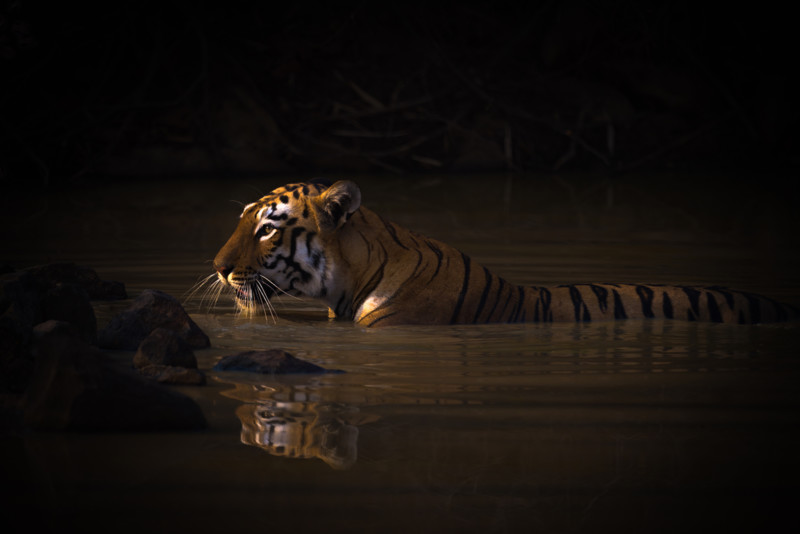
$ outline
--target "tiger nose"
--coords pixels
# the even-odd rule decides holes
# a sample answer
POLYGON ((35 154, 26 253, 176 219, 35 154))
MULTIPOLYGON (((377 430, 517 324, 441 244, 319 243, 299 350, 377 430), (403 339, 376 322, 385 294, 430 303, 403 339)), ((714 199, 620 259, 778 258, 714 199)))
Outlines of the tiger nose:
POLYGON ((225 264, 215 264, 214 267, 217 272, 219 279, 224 283, 228 284, 228 277, 233 270, 232 266, 225 264))

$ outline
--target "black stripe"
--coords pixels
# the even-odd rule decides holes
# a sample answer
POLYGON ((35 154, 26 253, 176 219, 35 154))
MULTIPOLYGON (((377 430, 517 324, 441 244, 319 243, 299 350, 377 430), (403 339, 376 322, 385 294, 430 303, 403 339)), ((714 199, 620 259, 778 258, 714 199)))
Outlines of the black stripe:
POLYGON ((699 317, 699 302, 700 292, 694 288, 688 287, 682 287, 682 289, 689 299, 690 303, 690 309, 687 313, 687 321, 696 321, 699 317))
POLYGON ((583 303, 583 301, 581 293, 575 285, 570 285, 568 286, 571 299, 573 304, 574 310, 575 321, 578 322, 580 321, 580 314, 583 303))
MULTIPOLYGON (((315 232, 308 232, 306 239, 306 252, 309 257, 313 257, 316 251, 312 251, 312 241, 316 234, 315 232)), ((318 259, 314 267, 318 267, 318 259)))
POLYGON ((670 298, 666 292, 664 292, 663 295, 662 307, 664 316, 669 319, 673 319, 674 315, 672 303, 670 298))
POLYGON ((542 305, 542 321, 544 322, 548 321, 552 322, 553 320, 552 310, 550 308, 552 300, 552 294, 549 290, 545 288, 540 288, 540 298, 542 305))
POLYGON ((437 264, 434 272, 431 278, 431 280, 438 275, 442 262, 444 255, 443 251, 436 246, 432 243, 426 239, 426 245, 433 251, 437 258, 437 264))
POLYGON ((343 316, 345 311, 346 310, 342 308, 342 306, 345 302, 346 293, 342 293, 342 294, 334 308, 334 313, 338 316, 343 316))
POLYGON ((288 214, 284 212, 278 215, 276 215, 272 213, 268 215, 267 214, 267 219, 269 219, 275 221, 284 221, 288 219, 288 214))
POLYGON ((450 323, 455 323, 460 313, 468 289, 471 264, 471 259, 461 252, 462 259, 464 263, 464 276, 461 290, 459 293, 450 323))
POLYGON ((782 304, 779 303, 768 297, 758 296, 760 303, 760 309, 766 306, 770 306, 775 314, 774 322, 784 322, 788 320, 788 313, 786 307, 782 304))
POLYGON ((495 297, 494 305, 486 317, 487 321, 490 321, 499 303, 503 288, 506 284, 503 278, 498 278, 498 288, 495 297))
POLYGON ((408 250, 408 248, 398 238, 396 230, 391 222, 389 222, 379 217, 383 223, 387 231, 395 242, 397 244, 403 249, 408 250))
POLYGON ((722 318, 718 304, 714 295, 710 292, 706 292, 707 300, 708 307, 710 320, 713 322, 722 322, 722 318))
POLYGON ((614 319, 626 319, 627 317, 623 303, 621 298, 618 292, 613 288, 612 292, 614 300, 614 319))
POLYGON ((520 314, 524 309, 524 290, 522 286, 517 286, 518 294, 518 303, 514 315, 512 322, 520 322, 520 314))
POLYGON ((505 300, 502 308, 499 314, 498 318, 499 322, 508 322, 508 318, 505 313, 511 298, 513 294, 513 286, 509 285, 509 289, 505 300))
POLYGON ((602 313, 605 313, 608 307, 607 296, 608 298, 608 291, 603 287, 590 284, 590 287, 594 293, 597 298, 599 308, 602 313))
POLYGON ((749 293, 742 293, 746 298, 748 302, 749 313, 750 313, 749 319, 749 323, 755 324, 761 322, 760 304, 757 296, 749 293))
POLYGON ((372 253, 374 247, 367 237, 360 231, 356 230, 356 232, 363 242, 364 246, 366 247, 367 255, 367 259, 366 263, 369 264, 371 259, 372 253))
POLYGON ((652 289, 646 286, 640 285, 636 285, 636 292, 639 297, 642 304, 642 312, 645 318, 653 318, 654 314, 652 308, 653 299, 654 293, 652 289))
POLYGON ((297 243, 299 236, 306 231, 304 227, 297 227, 292 230, 290 238, 290 251, 288 257, 283 257, 279 255, 278 258, 284 260, 288 268, 291 268, 299 273, 301 278, 304 283, 308 282, 311 278, 311 273, 304 270, 300 264, 295 261, 295 256, 297 249, 297 243))
MULTIPOLYGON (((519 304, 520 306, 519 300, 514 306, 506 320, 507 323, 511 323, 515 322, 519 312, 519 304)), ((513 294, 513 290, 512 292, 509 294, 513 294)))
POLYGON ((424 271, 421 267, 423 262, 423 255, 421 251, 415 249, 416 254, 418 255, 418 259, 416 264, 412 272, 408 277, 401 285, 401 290, 403 286, 404 287, 409 287, 409 285, 418 278, 419 278, 424 271))
POLYGON ((706 288, 717 292, 723 296, 729 309, 733 310, 735 306, 735 300, 734 296, 731 291, 724 287, 717 286, 713 286, 708 288, 706 288))
POLYGON ((479 316, 483 310, 491 287, 492 281, 491 274, 487 268, 483 268, 485 275, 485 286, 483 291, 474 317, 472 322, 475 323, 478 321, 479 316))
POLYGON ((386 314, 385 314, 366 325, 367 327, 371 327, 378 323, 379 322, 384 320, 392 316, 397 314, 397 312, 391 312, 386 314))
POLYGON ((379 267, 359 293, 353 298, 353 313, 357 310, 380 283, 383 279, 386 262, 384 258, 379 267))

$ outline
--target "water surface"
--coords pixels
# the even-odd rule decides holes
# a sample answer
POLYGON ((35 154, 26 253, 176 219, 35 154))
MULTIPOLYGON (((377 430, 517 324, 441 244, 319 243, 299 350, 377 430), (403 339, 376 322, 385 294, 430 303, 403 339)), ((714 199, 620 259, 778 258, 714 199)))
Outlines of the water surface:
MULTIPOLYGON (((200 368, 209 374, 209 386, 179 388, 201 404, 210 426, 204 432, 165 434, 28 434, 3 438, 7 479, 15 483, 17 497, 8 504, 34 527, 100 526, 108 530, 383 532, 592 532, 608 530, 638 532, 702 530, 765 531, 797 522, 799 400, 798 324, 742 326, 653 321, 586 324, 399 327, 372 331, 327 319, 326 310, 310 300, 276 299, 277 317, 238 317, 226 296, 213 303, 190 288, 211 270, 209 262, 234 226, 241 206, 282 183, 279 179, 261 180, 116 184, 38 200, 5 238, 8 260, 21 265, 65 259, 94 266, 102 277, 124 281, 132 296, 150 286, 178 296, 212 340, 212 348, 196 352, 200 368), (267 377, 210 371, 217 359, 239 350, 279 348, 343 374, 267 377)), ((754 291, 797 304, 800 294, 796 227, 779 193, 753 195, 746 187, 691 189, 695 177, 637 177, 619 183, 574 177, 361 178, 364 202, 391 219, 451 243, 513 282, 539 284, 592 281, 717 284, 754 291)), ((100 326, 127 304, 96 303, 100 326)), ((110 353, 120 365, 130 365, 131 353, 110 353)))

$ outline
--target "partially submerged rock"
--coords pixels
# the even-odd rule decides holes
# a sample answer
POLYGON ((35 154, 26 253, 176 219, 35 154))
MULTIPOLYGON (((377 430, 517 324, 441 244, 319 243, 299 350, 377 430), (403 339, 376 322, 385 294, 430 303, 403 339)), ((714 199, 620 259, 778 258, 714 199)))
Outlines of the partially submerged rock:
POLYGON ((289 353, 279 349, 270 349, 259 351, 248 351, 224 357, 213 367, 213 371, 241 371, 266 374, 316 373, 320 374, 327 373, 338 373, 342 371, 328 370, 315 364, 299 359, 289 353))
POLYGON ((138 369, 152 365, 175 366, 189 368, 197 368, 197 360, 189 344, 175 331, 160 327, 152 331, 139 345, 133 360, 134 366, 138 369))
POLYGON ((187 342, 183 340, 177 332, 163 328, 157 328, 146 337, 139 346, 136 354, 133 359, 134 365, 142 375, 161 383, 187 385, 204 385, 206 381, 204 373, 197 369, 197 361, 193 351, 187 342))
POLYGON ((98 349, 83 342, 68 323, 52 320, 36 326, 31 350, 35 361, 35 368, 22 403, 25 423, 31 428, 41 430, 142 431, 189 430, 205 428, 206 422, 198 405, 188 397, 144 378, 131 371, 114 368, 98 349))
MULTIPOLYGON (((5 428, 26 427, 36 430, 157 431, 193 430, 206 427, 206 423, 200 408, 193 400, 158 383, 203 383, 206 377, 198 370, 159 364, 145 374, 156 377, 151 380, 130 369, 120 369, 93 344, 97 338, 96 320, 90 300, 127 298, 121 283, 101 281, 92 269, 60 262, 17 272, 4 268, 0 280, 0 420, 5 428)), ((167 347, 177 346, 178 350, 171 352, 165 350, 159 361, 197 366, 194 354, 172 340, 172 336, 182 336, 201 346, 208 346, 208 340, 173 298, 154 296, 151 301, 141 303, 143 320, 146 332, 142 339, 158 326, 172 327, 174 332, 156 334, 153 344, 164 335, 167 347)), ((157 361, 158 347, 145 345, 152 361, 157 361)), ((139 347, 138 340, 131 349, 139 347)))
POLYGON ((185 311, 177 299, 161 291, 150 289, 146 289, 131 303, 130 307, 112 318, 108 325, 98 334, 98 345, 103 348, 115 349, 136 350, 145 338, 153 331, 158 328, 164 328, 175 332, 192 348, 205 348, 210 346, 209 338, 189 316, 185 311))

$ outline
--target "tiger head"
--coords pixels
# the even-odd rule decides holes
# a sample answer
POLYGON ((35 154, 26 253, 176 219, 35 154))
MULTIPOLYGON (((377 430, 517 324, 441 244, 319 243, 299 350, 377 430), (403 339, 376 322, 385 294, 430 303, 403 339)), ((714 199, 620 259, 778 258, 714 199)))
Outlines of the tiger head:
POLYGON ((338 260, 327 252, 328 244, 356 210, 360 207, 361 197, 358 187, 350 181, 340 181, 333 184, 317 180, 306 183, 290 184, 276 189, 256 202, 245 206, 235 231, 216 256, 213 264, 220 282, 233 289, 238 307, 246 313, 253 314, 259 305, 268 305, 269 298, 277 293, 323 298, 327 291, 333 264, 338 260))

